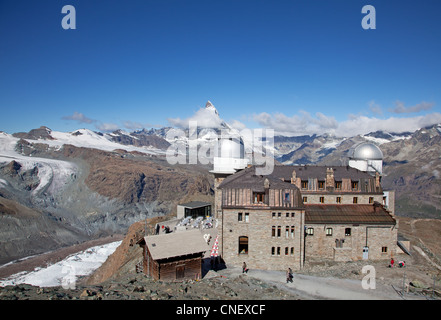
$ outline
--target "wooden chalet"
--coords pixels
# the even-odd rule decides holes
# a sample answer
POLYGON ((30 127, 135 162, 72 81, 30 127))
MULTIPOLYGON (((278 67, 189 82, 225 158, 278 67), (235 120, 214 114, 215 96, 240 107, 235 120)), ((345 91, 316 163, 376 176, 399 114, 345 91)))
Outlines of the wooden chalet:
POLYGON ((175 232, 168 234, 154 235, 145 237, 138 243, 143 249, 143 272, 148 276, 156 280, 171 281, 189 279, 201 278, 202 264, 202 259, 206 251, 210 250, 208 244, 206 243, 200 230, 191 230, 189 231, 175 232))

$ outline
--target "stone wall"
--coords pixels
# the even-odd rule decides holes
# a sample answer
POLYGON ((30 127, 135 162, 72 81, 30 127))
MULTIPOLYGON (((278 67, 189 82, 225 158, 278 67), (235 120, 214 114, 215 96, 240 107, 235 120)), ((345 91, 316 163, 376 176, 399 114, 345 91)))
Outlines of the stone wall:
POLYGON ((255 209, 223 209, 223 217, 220 222, 220 232, 222 232, 221 254, 227 265, 241 266, 245 261, 250 269, 254 268, 278 270, 286 270, 289 266, 294 270, 301 269, 303 262, 303 238, 304 210, 275 210, 267 209, 263 210, 255 209), (248 237, 248 253, 239 253, 239 237, 248 237), (242 221, 238 221, 239 213, 242 213, 242 221), (288 226, 288 232, 285 231, 288 226))
POLYGON ((306 228, 313 228, 313 235, 307 235, 305 243, 306 261, 309 257, 314 259, 319 258, 340 261, 363 260, 363 249, 366 245, 369 249, 368 254, 368 258, 373 260, 388 259, 396 255, 397 243, 397 226, 392 226, 364 225, 358 226, 354 225, 316 224, 311 224, 306 228))

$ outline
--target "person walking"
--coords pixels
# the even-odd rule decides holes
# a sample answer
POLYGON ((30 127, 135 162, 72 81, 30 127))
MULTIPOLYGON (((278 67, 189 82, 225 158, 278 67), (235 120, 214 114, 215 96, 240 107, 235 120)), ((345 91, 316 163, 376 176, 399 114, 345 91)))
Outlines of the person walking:
POLYGON ((245 262, 243 262, 242 269, 243 269, 242 273, 247 273, 249 269, 248 270, 247 266, 245 262))
POLYGON ((286 283, 291 282, 292 284, 293 280, 293 275, 291 267, 290 269, 289 267, 286 273, 286 283))

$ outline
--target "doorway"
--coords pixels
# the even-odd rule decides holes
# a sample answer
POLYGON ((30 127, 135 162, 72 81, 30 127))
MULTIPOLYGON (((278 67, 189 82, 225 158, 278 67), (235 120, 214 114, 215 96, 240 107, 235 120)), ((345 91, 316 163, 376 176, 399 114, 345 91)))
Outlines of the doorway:
POLYGON ((185 266, 183 265, 179 265, 181 266, 176 266, 176 279, 181 279, 185 277, 185 266))
POLYGON ((369 249, 366 245, 364 248, 363 246, 363 260, 367 260, 369 257, 369 249))

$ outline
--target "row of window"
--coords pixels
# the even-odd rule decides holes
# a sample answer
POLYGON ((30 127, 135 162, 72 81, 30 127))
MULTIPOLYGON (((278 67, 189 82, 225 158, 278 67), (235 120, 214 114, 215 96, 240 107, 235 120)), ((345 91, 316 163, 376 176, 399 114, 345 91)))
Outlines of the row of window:
MULTIPOLYGON (((285 226, 285 238, 294 238, 295 236, 295 226, 285 226)), ((281 237, 282 235, 282 226, 272 226, 272 237, 281 237)))
MULTIPOLYGON (((272 218, 280 218, 282 217, 282 213, 280 212, 272 212, 272 218)), ((290 212, 286 212, 285 215, 286 218, 290 218, 289 217, 293 218, 295 217, 295 213, 294 212, 288 213, 290 212)))
MULTIPOLYGON (((244 212, 238 212, 237 220, 240 222, 249 222, 249 214, 248 212, 242 213, 244 212)), ((282 213, 280 212, 272 212, 272 218, 280 218, 282 217, 282 213)), ((295 213, 293 212, 287 212, 283 215, 287 218, 293 218, 295 217, 295 213)))
MULTIPOLYGON (((335 203, 340 204, 342 203, 342 197, 338 196, 335 199, 335 203)), ((325 198, 326 197, 323 196, 319 197, 319 203, 325 203, 325 198)), ((358 197, 353 197, 352 202, 353 204, 357 204, 358 202, 358 197)), ((307 196, 303 196, 302 201, 303 199, 303 203, 308 203, 308 198, 307 196)), ((369 204, 373 204, 374 202, 374 197, 369 197, 369 204)))
MULTIPOLYGON (((239 240, 238 253, 241 254, 248 254, 248 237, 246 236, 240 236, 238 240, 239 240)), ((271 247, 271 255, 274 256, 280 256, 281 254, 281 247, 271 247)), ((294 247, 285 247, 284 249, 284 253, 286 256, 289 255, 294 255, 294 247)), ((344 239, 336 239, 336 247, 342 247, 343 245, 344 239)), ((387 253, 388 252, 388 248, 384 245, 381 249, 382 254, 383 253, 387 253)), ((351 229, 347 230, 344 232, 348 231, 350 236, 351 229)), ((332 228, 328 228, 331 229, 331 235, 332 233, 332 228)))
MULTIPOLYGON (((310 227, 309 226, 306 230, 306 234, 309 236, 313 236, 314 234, 314 228, 310 227)), ((332 236, 333 234, 333 228, 326 228, 325 232, 326 234, 326 236, 332 236)), ((351 236, 351 228, 345 228, 345 236, 351 236)))
MULTIPOLYGON (((325 188, 325 181, 323 180, 319 180, 317 184, 318 189, 320 190, 324 190, 325 188)), ((359 182, 357 181, 351 181, 351 187, 354 191, 359 189, 359 182)), ((302 180, 301 183, 301 189, 305 189, 304 190, 309 188, 308 185, 309 185, 307 180, 302 180)), ((335 181, 334 187, 336 188, 334 189, 341 190, 342 188, 342 182, 340 181, 335 181)))
MULTIPOLYGON (((281 247, 272 247, 271 250, 271 255, 274 256, 280 256, 281 254, 281 247)), ((287 257, 289 255, 294 255, 294 247, 285 247, 284 249, 284 253, 287 257)))

